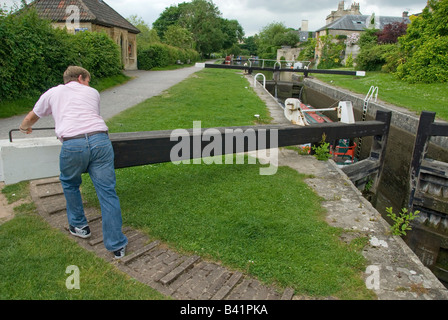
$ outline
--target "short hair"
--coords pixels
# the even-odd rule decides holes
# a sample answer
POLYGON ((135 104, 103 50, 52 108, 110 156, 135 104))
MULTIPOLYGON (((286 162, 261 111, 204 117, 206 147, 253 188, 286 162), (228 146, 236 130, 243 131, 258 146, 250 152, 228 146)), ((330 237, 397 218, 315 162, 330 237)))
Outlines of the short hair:
POLYGON ((71 81, 78 81, 79 76, 81 75, 83 80, 86 80, 87 78, 91 79, 90 73, 85 69, 81 67, 77 66, 69 66, 66 70, 63 75, 63 79, 64 83, 65 84, 71 81))

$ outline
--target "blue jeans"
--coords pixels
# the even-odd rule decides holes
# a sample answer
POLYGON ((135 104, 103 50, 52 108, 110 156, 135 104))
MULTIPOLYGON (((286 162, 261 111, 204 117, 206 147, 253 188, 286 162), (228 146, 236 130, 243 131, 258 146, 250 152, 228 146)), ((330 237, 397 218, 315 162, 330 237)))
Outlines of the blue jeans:
POLYGON ((86 137, 64 141, 61 149, 60 158, 60 179, 66 200, 67 216, 69 224, 75 227, 82 227, 88 225, 85 215, 81 196, 79 188, 82 182, 82 174, 88 172, 94 186, 100 203, 102 218, 103 241, 107 250, 112 251, 118 250, 127 244, 128 240, 122 232, 122 220, 120 204, 115 188, 116 182, 114 163, 114 153, 111 142, 106 133, 101 133, 86 137))

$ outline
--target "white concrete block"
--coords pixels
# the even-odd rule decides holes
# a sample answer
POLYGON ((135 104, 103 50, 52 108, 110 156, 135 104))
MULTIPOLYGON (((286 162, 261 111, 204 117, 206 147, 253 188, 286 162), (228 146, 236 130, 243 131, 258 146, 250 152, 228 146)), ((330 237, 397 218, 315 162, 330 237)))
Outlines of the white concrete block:
POLYGON ((4 181, 6 185, 28 180, 59 176, 59 155, 62 143, 54 137, 48 138, 17 139, 12 142, 8 140, 0 140, 0 181, 4 181))

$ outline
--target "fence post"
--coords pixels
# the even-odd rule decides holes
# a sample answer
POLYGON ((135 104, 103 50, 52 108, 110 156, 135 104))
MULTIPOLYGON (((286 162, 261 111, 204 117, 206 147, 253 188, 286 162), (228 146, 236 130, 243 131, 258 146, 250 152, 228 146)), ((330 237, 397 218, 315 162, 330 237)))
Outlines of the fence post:
POLYGON ((431 137, 430 132, 430 128, 435 119, 436 112, 422 111, 420 116, 418 129, 416 135, 409 173, 409 182, 410 186, 409 191, 408 205, 408 210, 413 211, 413 205, 414 197, 418 182, 420 173, 421 164, 423 160, 428 149, 429 143, 431 137))
MULTIPOLYGON (((379 167, 376 173, 371 189, 372 193, 377 194, 377 190, 381 177, 384 165, 387 143, 389 133, 390 129, 391 117, 392 113, 389 111, 377 111, 375 120, 380 121, 385 123, 382 135, 374 135, 373 139, 369 158, 375 160, 379 161, 379 167)), ((375 202, 377 196, 375 196, 375 202)))

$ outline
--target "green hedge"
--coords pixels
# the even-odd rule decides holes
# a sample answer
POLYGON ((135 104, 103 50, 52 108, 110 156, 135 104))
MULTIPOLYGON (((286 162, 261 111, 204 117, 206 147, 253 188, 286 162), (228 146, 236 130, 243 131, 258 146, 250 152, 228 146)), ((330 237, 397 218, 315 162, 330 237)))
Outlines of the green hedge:
POLYGON ((138 69, 145 70, 149 70, 155 67, 163 67, 175 64, 179 61, 183 63, 194 62, 198 61, 200 58, 199 54, 195 50, 189 49, 183 49, 175 47, 160 43, 152 44, 138 48, 138 54, 137 58, 138 64, 138 69))
POLYGON ((50 21, 40 19, 34 9, 27 9, 15 14, 10 14, 0 11, 0 99, 10 100, 20 97, 31 97, 44 91, 53 86, 62 83, 62 75, 68 65, 79 65, 87 68, 93 77, 103 77, 115 75, 121 73, 121 65, 119 48, 105 33, 85 32, 74 35, 69 34, 64 30, 52 28, 50 21))
POLYGON ((434 36, 436 37, 430 38, 420 45, 407 60, 404 64, 399 65, 397 69, 397 75, 402 79, 411 83, 439 83, 448 82, 448 36, 434 36))

